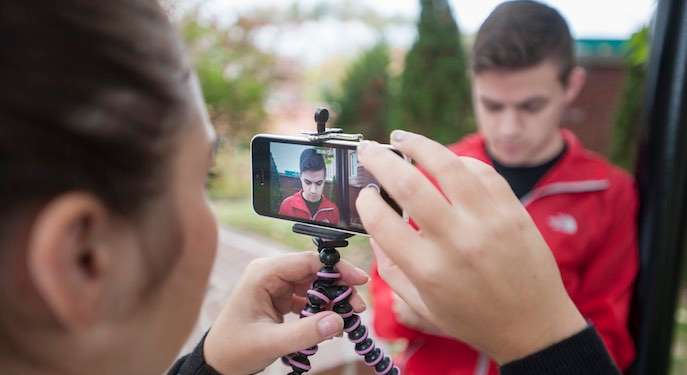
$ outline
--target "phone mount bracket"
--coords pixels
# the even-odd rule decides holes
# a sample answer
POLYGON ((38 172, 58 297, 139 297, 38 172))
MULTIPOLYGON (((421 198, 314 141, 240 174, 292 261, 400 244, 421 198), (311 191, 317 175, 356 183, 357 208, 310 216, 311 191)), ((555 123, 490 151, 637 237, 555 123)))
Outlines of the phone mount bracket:
MULTIPOLYGON (((293 233, 311 236, 317 249, 322 266, 306 294, 307 302, 300 314, 300 318, 308 317, 326 310, 331 310, 343 317, 344 329, 349 339, 355 346, 356 353, 363 357, 364 364, 373 368, 378 375, 400 375, 400 370, 384 352, 378 347, 369 335, 369 329, 363 324, 360 316, 355 313, 349 301, 353 294, 353 288, 341 281, 341 275, 335 266, 340 261, 340 252, 336 249, 348 246, 348 239, 354 235, 346 233, 301 223, 293 224, 293 233)), ((362 134, 346 134, 340 129, 326 129, 326 123, 329 117, 328 110, 321 108, 315 112, 315 120, 317 124, 317 133, 304 133, 311 142, 323 142, 329 140, 342 140, 359 141, 363 139, 362 134)), ((290 366, 293 370, 287 375, 301 375, 311 370, 311 365, 308 357, 317 353, 318 345, 283 356, 282 361, 286 366, 290 366)))
POLYGON ((324 142, 330 140, 342 140, 346 141, 359 142, 363 140, 363 134, 354 134, 344 133, 342 129, 338 128, 326 128, 326 124, 329 118, 329 111, 325 108, 320 108, 316 110, 314 117, 317 125, 317 132, 309 132, 305 131, 301 133, 307 137, 310 142, 324 142))

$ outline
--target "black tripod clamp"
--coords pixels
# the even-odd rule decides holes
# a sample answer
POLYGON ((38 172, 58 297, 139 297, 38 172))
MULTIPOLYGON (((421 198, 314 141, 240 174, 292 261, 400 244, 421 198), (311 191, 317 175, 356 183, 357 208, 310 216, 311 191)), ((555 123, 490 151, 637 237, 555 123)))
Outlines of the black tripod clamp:
MULTIPOLYGON (((317 248, 322 266, 307 293, 307 302, 300 314, 300 318, 311 316, 322 311, 331 310, 340 315, 344 321, 344 329, 349 339, 355 346, 355 350, 358 355, 362 356, 365 364, 373 368, 378 375, 399 375, 400 371, 375 343, 369 335, 369 330, 362 322, 360 316, 355 313, 349 301, 353 293, 353 288, 340 281, 341 275, 335 267, 340 260, 340 252, 336 249, 348 246, 348 239, 354 235, 342 232, 306 224, 298 223, 293 226, 294 233, 310 236, 317 248)), ((311 142, 323 142, 330 140, 360 141, 364 138, 361 134, 346 134, 340 129, 326 129, 326 123, 329 117, 329 112, 323 108, 319 108, 315 114, 315 120, 317 124, 317 133, 304 133, 311 142)), ((317 345, 282 357, 282 362, 293 369, 288 375, 300 375, 309 371, 311 367, 308 357, 314 355, 318 349, 317 345)))
POLYGON ((342 129, 338 128, 326 128, 326 124, 329 119, 329 111, 325 108, 318 108, 315 113, 314 117, 317 127, 317 132, 309 132, 305 131, 301 133, 307 137, 310 142, 324 142, 328 140, 340 140, 358 142, 364 139, 362 134, 354 134, 344 133, 342 129))

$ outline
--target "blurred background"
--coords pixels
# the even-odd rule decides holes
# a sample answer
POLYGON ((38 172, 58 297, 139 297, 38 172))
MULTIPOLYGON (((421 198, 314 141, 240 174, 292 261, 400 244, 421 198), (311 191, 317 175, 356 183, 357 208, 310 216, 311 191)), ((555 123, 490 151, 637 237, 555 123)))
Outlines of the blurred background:
MULTIPOLYGON (((251 209, 249 141, 258 132, 293 134, 314 128, 313 114, 318 105, 329 107, 333 115, 329 125, 365 134, 366 138, 385 142, 391 129, 402 128, 422 133, 447 144, 474 130, 468 70, 472 40, 480 24, 500 1, 438 0, 168 0, 163 1, 182 35, 201 82, 207 107, 223 143, 217 158, 209 189, 222 226, 219 255, 195 337, 204 331, 216 315, 233 282, 249 259, 281 252, 310 250, 310 239, 292 233, 290 223, 258 217, 251 209), (430 43, 440 50, 447 64, 431 64, 438 57, 421 47, 430 43), (452 93, 438 105, 430 92, 452 93), (415 124, 431 124, 419 129, 415 124)), ((611 161, 632 172, 646 66, 648 59, 655 0, 545 0, 565 16, 575 37, 579 63, 586 68, 589 76, 585 89, 565 117, 564 126, 573 130, 587 147, 607 156, 611 161)), ((335 340, 316 356, 313 373, 328 374, 371 374, 359 364, 347 340, 335 340)), ((672 374, 687 374, 687 288, 681 289, 672 374)), ((365 239, 357 236, 342 255, 362 268, 369 268, 371 253, 365 239)), ((266 373, 284 373, 285 368, 277 365, 266 373)), ((403 343, 388 348, 393 352, 403 343)))

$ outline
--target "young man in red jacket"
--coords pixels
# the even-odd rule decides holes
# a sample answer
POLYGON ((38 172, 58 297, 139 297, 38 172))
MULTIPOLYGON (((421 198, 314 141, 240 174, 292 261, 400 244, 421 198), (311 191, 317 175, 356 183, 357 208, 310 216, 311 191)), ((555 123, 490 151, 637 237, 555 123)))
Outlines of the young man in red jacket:
MULTIPOLYGON (((531 1, 514 1, 499 5, 481 27, 477 35, 472 54, 473 94, 479 131, 448 147, 457 154, 476 158, 492 165, 508 182, 531 216, 555 255, 566 289, 581 312, 598 330, 618 366, 625 370, 634 359, 634 349, 627 325, 629 305, 638 265, 635 220, 637 200, 633 182, 630 176, 584 148, 571 132, 560 129, 562 114, 584 85, 585 71, 575 65, 573 40, 565 21, 557 11, 545 5, 531 1)), ((388 339, 405 339, 409 343, 401 360, 407 374, 481 375, 498 373, 498 366, 487 357, 465 344, 445 337, 429 323, 423 320, 391 291, 373 268, 372 289, 375 309, 374 324, 378 336, 388 339)), ((514 285, 514 293, 523 293, 514 285)))
POLYGON ((339 210, 337 206, 323 194, 325 184, 326 168, 324 157, 318 153, 316 149, 310 148, 304 150, 300 156, 300 173, 301 189, 283 200, 280 206, 279 214, 292 217, 305 219, 324 223, 339 224, 339 210))

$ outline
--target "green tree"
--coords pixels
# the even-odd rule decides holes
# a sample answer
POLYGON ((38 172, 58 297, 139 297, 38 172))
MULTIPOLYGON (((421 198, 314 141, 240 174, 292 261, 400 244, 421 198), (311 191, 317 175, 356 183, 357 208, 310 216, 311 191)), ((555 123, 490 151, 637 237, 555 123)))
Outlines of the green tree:
POLYGON ((335 125, 350 133, 363 133, 365 138, 380 141, 388 140, 388 118, 390 102, 389 82, 390 78, 388 70, 390 59, 388 47, 384 42, 380 42, 360 56, 348 69, 342 83, 342 89, 339 95, 327 95, 327 101, 336 107, 338 113, 336 118, 335 125))
POLYGON ((253 35, 263 24, 262 20, 246 16, 240 17, 233 25, 225 26, 200 20, 197 12, 189 12, 180 21, 180 27, 203 90, 203 95, 211 118, 218 130, 231 144, 247 144, 251 136, 259 131, 266 118, 265 105, 271 85, 276 79, 273 72, 275 59, 272 55, 259 49, 253 42, 253 35))
POLYGON ((626 59, 628 69, 621 104, 616 115, 612 139, 611 160, 616 164, 628 170, 633 168, 636 155, 636 148, 639 126, 641 120, 642 104, 649 52, 650 35, 648 27, 644 27, 631 36, 626 59))
POLYGON ((426 135, 442 143, 455 141, 474 128, 474 117, 472 113, 471 95, 467 73, 466 56, 462 45, 460 32, 453 16, 447 0, 421 0, 421 13, 418 25, 418 37, 405 59, 405 68, 401 77, 401 85, 398 103, 399 119, 401 123, 393 126, 400 127, 426 135))
MULTIPOLYGON (((254 42, 254 33, 266 24, 259 15, 251 14, 243 15, 230 25, 219 24, 202 18, 198 8, 179 15, 177 21, 186 45, 190 58, 203 90, 203 95, 211 119, 225 146, 220 149, 215 159, 215 165, 208 183, 210 194, 213 198, 243 198, 249 196, 251 183, 247 152, 245 148, 253 135, 259 132, 267 117, 265 106, 271 85, 276 81, 274 70, 274 56, 259 49, 254 42)), ((274 195, 273 199, 278 200, 279 196, 274 195)))

